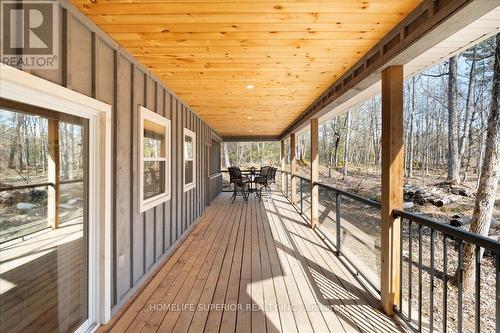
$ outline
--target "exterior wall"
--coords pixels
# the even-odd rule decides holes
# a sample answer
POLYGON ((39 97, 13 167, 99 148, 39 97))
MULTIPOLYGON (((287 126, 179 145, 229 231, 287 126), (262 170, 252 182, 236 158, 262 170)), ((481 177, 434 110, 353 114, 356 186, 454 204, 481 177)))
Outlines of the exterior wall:
POLYGON ((172 251, 212 199, 220 193, 218 184, 208 179, 207 148, 214 134, 211 128, 206 124, 162 83, 107 36, 89 20, 70 5, 63 3, 60 9, 60 68, 56 70, 29 70, 32 74, 104 102, 113 106, 113 180, 114 184, 113 203, 113 265, 112 298, 115 312, 124 304, 158 264, 172 251), (170 200, 143 213, 139 213, 137 200, 138 192, 138 150, 136 145, 138 109, 139 104, 170 119, 172 128, 172 166, 171 171, 172 195, 170 200), (183 128, 188 128, 196 133, 196 188, 185 192, 183 188, 183 162, 182 158, 183 128))
POLYGON ((209 183, 210 183, 209 200, 210 201, 211 201, 217 197, 222 191, 222 175, 223 174, 219 173, 218 174, 210 176, 209 183))

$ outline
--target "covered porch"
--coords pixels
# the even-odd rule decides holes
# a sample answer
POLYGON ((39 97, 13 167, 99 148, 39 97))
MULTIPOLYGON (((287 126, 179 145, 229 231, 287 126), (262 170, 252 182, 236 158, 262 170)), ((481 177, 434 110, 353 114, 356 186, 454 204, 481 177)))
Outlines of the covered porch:
MULTIPOLYGON (((9 120, 0 168, 0 228, 0 269, 0 333, 7 332, 346 332, 473 332, 500 330, 500 242, 404 210, 405 126, 405 80, 499 33, 500 0, 411 0, 273 1, 63 0, 47 2, 47 21, 51 22, 54 68, 31 67, 20 62, 30 51, 22 38, 28 30, 21 24, 10 24, 12 40, 12 63, 0 63, 0 124, 9 120), (370 198, 325 182, 320 173, 321 125, 375 94, 380 94, 380 126, 373 137, 379 155, 380 189, 370 198), (278 172, 266 197, 233 198, 223 189, 222 144, 230 142, 265 142, 276 143, 275 161, 262 160, 251 169, 270 167, 278 172), (464 289, 464 261, 476 264, 474 292, 464 289), (303 133, 307 132, 308 163, 297 157, 303 133), (66 211, 81 214, 74 224, 64 224, 66 211), (36 124, 30 139, 27 124, 36 124), (488 251, 488 262, 479 260, 488 251), (63 188, 72 183, 72 192, 63 188)), ((17 18, 34 4, 27 0, 1 7, 17 18)), ((245 168, 240 161, 231 167, 245 168)))
POLYGON ((336 256, 329 246, 306 222, 303 217, 280 191, 275 191, 270 198, 260 200, 252 194, 246 202, 240 197, 232 204, 230 193, 223 193, 216 198, 200 218, 197 225, 173 254, 159 269, 134 300, 107 325, 101 330, 111 332, 309 332, 401 332, 405 330, 396 320, 388 317, 381 311, 379 302, 369 288, 365 287, 343 260, 336 256))

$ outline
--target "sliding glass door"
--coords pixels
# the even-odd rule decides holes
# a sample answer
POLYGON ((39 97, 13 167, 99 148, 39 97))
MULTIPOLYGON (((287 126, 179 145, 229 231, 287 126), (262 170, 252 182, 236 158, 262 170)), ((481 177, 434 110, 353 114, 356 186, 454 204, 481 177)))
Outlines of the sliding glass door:
POLYGON ((85 119, 44 109, 4 101, 0 99, 0 332, 74 332, 89 320, 89 270, 92 265, 89 254, 89 206, 88 188, 89 180, 89 121, 85 119))

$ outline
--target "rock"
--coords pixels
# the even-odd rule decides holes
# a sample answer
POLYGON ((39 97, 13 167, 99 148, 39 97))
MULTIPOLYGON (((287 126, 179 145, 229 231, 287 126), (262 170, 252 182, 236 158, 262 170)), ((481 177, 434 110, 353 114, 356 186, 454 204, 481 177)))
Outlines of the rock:
MULTIPOLYGON (((460 227, 464 228, 468 230, 469 228, 471 217, 462 216, 458 215, 454 215, 451 220, 449 224, 456 227, 460 227)), ((495 228, 499 225, 498 221, 493 217, 492 216, 491 221, 490 229, 495 228)))
POLYGON ((33 188, 30 192, 32 202, 33 201, 41 200, 47 198, 47 190, 38 188, 33 188))
POLYGON ((403 208, 406 209, 412 209, 414 207, 414 203, 410 201, 406 202, 403 203, 403 208))
POLYGON ((458 227, 467 228, 468 230, 468 226, 470 223, 470 218, 464 217, 458 217, 460 218, 455 218, 451 219, 449 224, 453 226, 458 227))
POLYGON ((492 216, 491 221, 490 229, 493 228, 497 228, 495 227, 499 226, 499 222, 493 217, 492 216))
POLYGON ((77 203, 83 200, 79 198, 78 198, 72 198, 74 199, 69 199, 67 202, 68 205, 72 205, 79 204, 77 203))
MULTIPOLYGON (((484 255, 487 256, 494 256, 496 255, 487 249, 484 250, 484 255)), ((493 235, 489 236, 489 237, 498 242, 499 240, 500 242, 500 236, 498 235, 493 235)))
POLYGON ((16 208, 20 210, 29 210, 33 209, 37 207, 37 205, 30 203, 26 203, 20 202, 22 203, 17 203, 16 208))

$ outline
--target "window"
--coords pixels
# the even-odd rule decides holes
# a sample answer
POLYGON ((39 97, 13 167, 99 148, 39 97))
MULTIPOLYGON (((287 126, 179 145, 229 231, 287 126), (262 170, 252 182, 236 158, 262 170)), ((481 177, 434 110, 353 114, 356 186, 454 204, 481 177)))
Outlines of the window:
POLYGON ((188 129, 184 128, 184 191, 187 191, 191 189, 196 187, 195 170, 196 163, 195 159, 196 143, 196 134, 188 129))
POLYGON ((139 154, 140 158, 139 173, 139 205, 141 213, 170 199, 170 151, 169 147, 171 140, 171 135, 170 120, 140 106, 139 109, 140 117, 139 136, 139 154))

